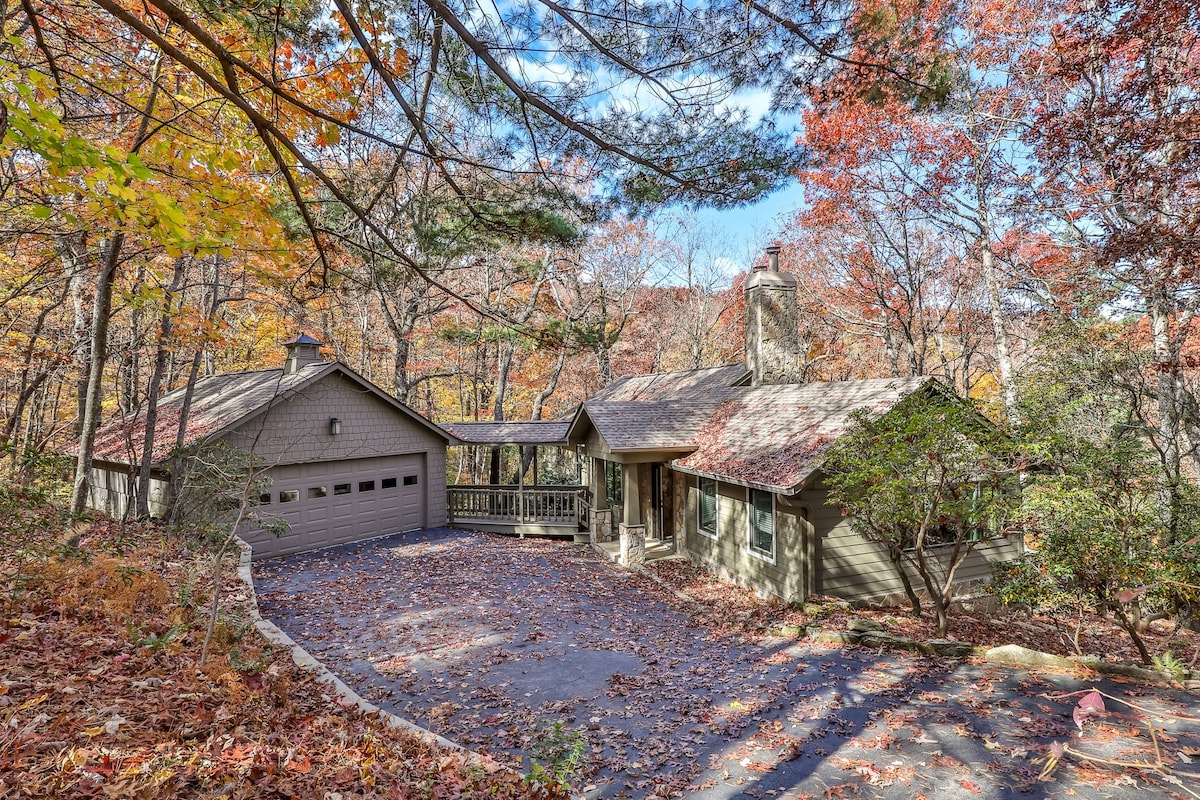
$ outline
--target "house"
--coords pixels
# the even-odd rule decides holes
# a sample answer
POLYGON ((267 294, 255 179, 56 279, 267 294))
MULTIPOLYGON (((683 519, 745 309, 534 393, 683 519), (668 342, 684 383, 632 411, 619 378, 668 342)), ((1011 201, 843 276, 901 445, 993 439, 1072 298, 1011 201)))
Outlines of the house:
MULTIPOLYGON (((562 443, 583 457, 583 478, 590 501, 586 521, 591 541, 629 564, 643 559, 646 540, 697 562, 723 577, 791 602, 820 593, 858 601, 903 602, 903 586, 884 547, 857 535, 839 507, 830 504, 821 466, 823 456, 849 428, 855 411, 885 415, 911 394, 930 393, 948 402, 962 402, 932 377, 803 383, 798 368, 799 343, 795 279, 779 271, 777 247, 770 249, 768 265, 756 267, 745 282, 747 352, 745 363, 706 369, 628 377, 616 381, 580 405, 563 432, 560 422, 546 424, 545 444, 562 443)), ((1022 543, 1016 538, 981 541, 957 573, 962 584, 989 580, 993 565, 1018 556, 1022 543)), ((536 432, 526 427, 514 436, 502 422, 448 426, 460 441, 488 445, 531 443, 536 432)))
MULTIPOLYGON (((192 447, 220 442, 253 454, 263 464, 272 485, 258 498, 259 510, 288 522, 289 530, 279 538, 264 529, 245 533, 256 558, 283 555, 446 522, 445 458, 448 434, 343 364, 321 360, 319 342, 305 335, 286 343, 287 358, 283 368, 218 375, 197 380, 185 428, 184 446, 192 447)), ((126 515, 132 501, 146 421, 144 414, 109 421, 97 434, 89 506, 116 516, 126 515)), ((169 457, 174 450, 185 395, 182 387, 160 398, 154 440, 150 501, 152 513, 161 514, 167 501, 169 457)))

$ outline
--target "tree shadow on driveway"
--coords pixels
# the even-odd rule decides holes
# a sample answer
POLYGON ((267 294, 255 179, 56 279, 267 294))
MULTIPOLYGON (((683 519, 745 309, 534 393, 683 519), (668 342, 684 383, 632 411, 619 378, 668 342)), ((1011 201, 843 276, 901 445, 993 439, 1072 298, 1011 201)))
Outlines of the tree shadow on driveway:
MULTIPOLYGON (((1080 737, 1070 716, 1077 697, 1059 697, 1091 685, 1062 676, 1040 676, 968 663, 734 633, 699 623, 680 600, 645 577, 615 567, 583 546, 436 529, 257 564, 254 570, 262 612, 369 700, 461 744, 522 766, 557 722, 581 735, 585 762, 576 780, 589 797, 808 797, 953 798, 1170 796, 1174 787, 1157 776, 1066 764, 1048 782, 1037 780, 1049 745, 1059 740, 1105 758, 1144 758, 1152 745, 1134 716, 1110 716, 1080 737)), ((1163 712, 1191 714, 1194 695, 1105 682, 1101 690, 1163 712)), ((1193 717, 1166 724, 1176 750, 1200 744, 1200 723, 1193 717)))

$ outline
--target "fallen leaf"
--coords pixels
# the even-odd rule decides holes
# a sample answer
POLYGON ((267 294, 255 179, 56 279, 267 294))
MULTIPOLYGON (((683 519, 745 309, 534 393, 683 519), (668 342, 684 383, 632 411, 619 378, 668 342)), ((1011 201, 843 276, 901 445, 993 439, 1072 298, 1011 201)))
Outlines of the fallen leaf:
POLYGON ((1106 711, 1102 696, 1096 691, 1092 691, 1082 697, 1078 702, 1073 712, 1073 720, 1082 732, 1085 720, 1103 717, 1106 711))

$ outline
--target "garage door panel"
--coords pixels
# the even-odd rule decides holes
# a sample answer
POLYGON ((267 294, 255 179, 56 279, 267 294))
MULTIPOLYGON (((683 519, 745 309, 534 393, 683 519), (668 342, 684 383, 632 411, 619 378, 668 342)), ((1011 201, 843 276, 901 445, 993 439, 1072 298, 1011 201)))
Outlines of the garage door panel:
POLYGON ((419 527, 427 520, 425 505, 425 460, 423 454, 281 466, 272 470, 271 504, 258 509, 288 522, 290 531, 279 538, 265 531, 255 531, 244 537, 253 544, 255 559, 292 553, 360 540, 419 527), (280 502, 281 493, 293 493, 294 502, 280 502), (417 484, 404 484, 404 477, 416 475, 417 484), (384 489, 385 481, 393 485, 384 489))

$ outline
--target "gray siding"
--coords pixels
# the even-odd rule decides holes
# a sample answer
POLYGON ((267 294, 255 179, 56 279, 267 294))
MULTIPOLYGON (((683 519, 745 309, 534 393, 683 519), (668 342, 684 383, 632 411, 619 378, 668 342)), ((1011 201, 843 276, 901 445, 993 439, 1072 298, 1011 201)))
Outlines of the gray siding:
MULTIPOLYGON (((903 586, 884 549, 854 532, 838 507, 828 504, 828 492, 821 483, 791 498, 775 496, 776 553, 773 564, 750 550, 746 488, 718 482, 718 533, 715 539, 697 532, 698 485, 695 477, 673 472, 672 487, 676 511, 675 520, 679 550, 723 578, 788 601, 801 600, 813 594, 825 594, 856 601, 905 602, 903 586)), ((1012 538, 979 543, 957 572, 958 585, 983 583, 990 579, 994 565, 1017 557, 1023 549, 1019 538, 1012 538)), ((933 553, 942 557, 941 567, 944 571, 950 557, 949 547, 933 553)), ((914 586, 921 588, 920 578, 911 572, 914 586)))
POLYGON ((445 440, 415 420, 410 421, 381 399, 338 375, 333 374, 252 419, 222 438, 232 446, 253 451, 269 465, 303 463, 427 452, 426 504, 430 527, 446 524, 445 440), (329 420, 332 416, 341 420, 341 433, 335 436, 329 433, 329 420))
POLYGON ((811 593, 808 585, 810 569, 808 526, 804 519, 805 508, 800 504, 776 495, 775 508, 775 557, 773 562, 751 550, 748 523, 747 490, 743 487, 718 482, 718 531, 715 539, 697 531, 698 486, 695 477, 677 475, 675 482, 677 498, 681 495, 686 498, 676 517, 676 526, 683 543, 683 550, 692 558, 722 577, 753 589, 762 594, 772 595, 787 601, 802 600, 811 593))
MULTIPOLYGON (((906 602, 902 583, 883 546, 869 541, 855 532, 837 507, 827 504, 828 492, 819 482, 814 489, 802 493, 802 498, 809 504, 814 531, 816 578, 815 592, 857 601, 906 602)), ((982 583, 990 579, 994 565, 1018 557, 1022 546, 1018 536, 979 543, 959 568, 956 581, 959 585, 982 583)), ((951 555, 950 548, 936 548, 933 553, 943 576, 951 555)), ((920 590, 923 584, 915 571, 908 569, 914 588, 920 590)))
MULTIPOLYGON (((119 519, 133 513, 132 501, 136 479, 130 466, 110 462, 94 461, 89 481, 88 507, 119 519)), ((152 516, 160 517, 166 512, 166 501, 169 485, 160 475, 152 474, 150 484, 149 509, 152 516)))

